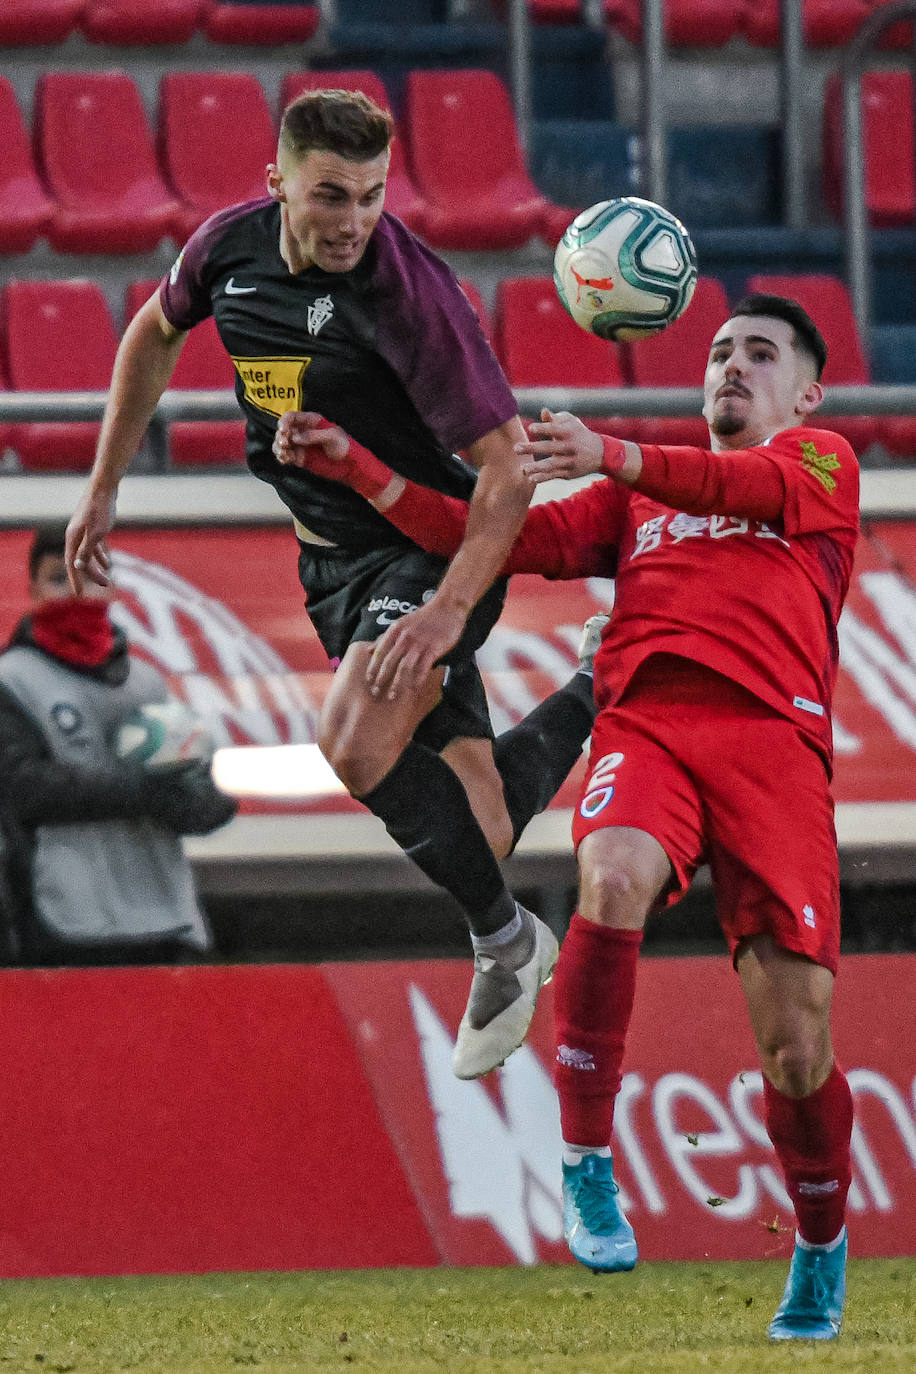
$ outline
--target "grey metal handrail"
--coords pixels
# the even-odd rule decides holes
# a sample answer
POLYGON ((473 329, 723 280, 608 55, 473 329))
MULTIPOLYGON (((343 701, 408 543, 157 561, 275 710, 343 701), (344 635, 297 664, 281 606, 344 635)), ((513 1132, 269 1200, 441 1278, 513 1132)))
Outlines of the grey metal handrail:
POLYGON ((806 134, 803 115, 803 87, 805 52, 802 0, 780 0, 780 93, 782 140, 782 198, 783 222, 788 228, 799 229, 807 224, 807 209, 805 185, 806 134))
POLYGON ((646 197, 662 205, 667 204, 667 164, 665 90, 665 46, 663 0, 642 0, 642 37, 641 88, 643 153, 645 173, 644 184, 646 197))
POLYGON ((903 19, 916 18, 916 0, 897 0, 892 3, 875 10, 866 18, 846 50, 842 61, 843 89, 844 240, 847 279, 860 335, 866 348, 869 343, 872 313, 872 281, 868 237, 868 218, 865 200, 865 157, 861 97, 861 79, 868 56, 876 41, 886 29, 903 19))
POLYGON ((507 18, 509 71, 516 125, 521 149, 526 158, 530 149, 530 136, 533 111, 532 88, 531 23, 526 0, 510 0, 507 18))
MULTIPOLYGON (((677 417, 701 414, 702 390, 698 387, 656 388, 597 388, 538 387, 513 390, 521 415, 536 417, 545 406, 553 410, 568 409, 583 415, 617 415, 623 417, 677 417)), ((100 420, 108 393, 97 392, 0 392, 0 421, 17 422, 84 421, 100 420)), ((829 386, 820 412, 826 415, 877 415, 916 414, 916 385, 829 386)), ((154 423, 167 424, 177 420, 220 420, 243 418, 233 390, 169 390, 164 393, 154 413, 154 423)))

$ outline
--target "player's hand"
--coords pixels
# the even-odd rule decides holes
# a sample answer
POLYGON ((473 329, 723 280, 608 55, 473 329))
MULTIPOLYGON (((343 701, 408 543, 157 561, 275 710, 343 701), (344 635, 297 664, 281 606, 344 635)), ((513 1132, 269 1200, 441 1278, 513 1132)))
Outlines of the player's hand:
POLYGON ((332 424, 315 412, 290 411, 280 417, 273 444, 273 452, 279 463, 306 468, 335 480, 346 481, 345 472, 337 467, 346 459, 350 445, 350 438, 340 426, 332 424))
POLYGON ((97 491, 89 487, 80 499, 65 533, 65 565, 71 590, 78 596, 82 594, 87 580, 105 588, 111 584, 109 573, 112 561, 105 541, 115 522, 116 492, 97 491))
POLYGON ((418 691, 426 681, 435 664, 455 646, 465 628, 466 614, 458 608, 450 609, 437 606, 434 600, 401 617, 375 644, 367 668, 367 682, 372 695, 393 700, 408 693, 418 691))
POLYGON ((272 450, 280 463, 300 467, 321 476, 348 486, 370 502, 387 490, 394 477, 393 470, 352 438, 339 426, 329 422, 315 412, 288 412, 279 419, 272 450))
POLYGON ((545 408, 541 413, 541 420, 527 424, 528 440, 515 445, 515 451, 527 458, 522 468, 534 484, 557 478, 572 479, 600 472, 604 453, 601 437, 585 425, 578 417, 567 411, 554 413, 545 408))

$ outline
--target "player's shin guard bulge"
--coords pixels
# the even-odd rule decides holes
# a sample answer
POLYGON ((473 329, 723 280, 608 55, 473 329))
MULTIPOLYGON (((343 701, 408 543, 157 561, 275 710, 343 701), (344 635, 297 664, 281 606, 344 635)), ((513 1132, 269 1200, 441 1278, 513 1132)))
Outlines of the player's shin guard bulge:
POLYGON ((843 1228, 846 1199, 851 1180, 850 1142, 853 1120, 853 1103, 848 1081, 835 1063, 828 1078, 814 1093, 802 1098, 790 1098, 779 1092, 768 1080, 764 1079, 764 1102, 767 1128, 783 1170, 788 1191, 796 1211, 799 1233, 807 1243, 820 1245, 832 1242, 843 1228))
POLYGON ((558 942, 548 927, 530 912, 516 904, 523 925, 530 933, 528 957, 514 967, 515 960, 502 960, 498 951, 476 950, 474 972, 467 1006, 459 1028, 452 1058, 453 1071, 459 1079, 476 1079, 502 1064, 509 1055, 522 1044, 532 1019, 540 990, 550 979, 558 954, 558 942))
POLYGON ((554 1008, 557 1049, 554 1073, 560 1104, 563 1139, 581 1146, 606 1147, 610 1141, 615 1097, 620 1087, 622 1061, 635 990, 636 968, 642 932, 602 927, 575 913, 564 941, 556 976, 554 1008))

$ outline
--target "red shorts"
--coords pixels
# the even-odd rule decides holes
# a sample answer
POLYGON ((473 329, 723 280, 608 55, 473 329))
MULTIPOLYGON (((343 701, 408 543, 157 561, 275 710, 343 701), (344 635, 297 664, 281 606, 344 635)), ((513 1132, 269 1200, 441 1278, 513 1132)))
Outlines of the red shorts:
POLYGON ((707 668, 660 655, 642 666, 618 703, 598 714, 591 737, 588 775, 572 823, 576 848, 587 834, 608 827, 635 827, 658 839, 673 866, 674 876, 660 903, 667 906, 681 899, 701 862, 710 864, 719 919, 733 955, 742 938, 768 931, 778 944, 836 972, 840 931, 838 859, 832 800, 825 761, 797 726, 733 682, 707 668))

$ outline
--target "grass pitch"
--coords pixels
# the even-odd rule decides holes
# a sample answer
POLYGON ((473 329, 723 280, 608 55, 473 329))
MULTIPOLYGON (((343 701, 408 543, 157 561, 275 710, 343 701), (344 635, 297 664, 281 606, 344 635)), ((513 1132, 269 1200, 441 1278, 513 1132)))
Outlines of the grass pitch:
POLYGON ((236 1374, 247 1369, 282 1374, 337 1370, 342 1374, 429 1374, 443 1370, 453 1374, 631 1374, 672 1374, 700 1370, 753 1374, 815 1370, 911 1374, 916 1370, 916 1260, 851 1260, 845 1329, 838 1342, 771 1345, 764 1332, 782 1291, 787 1263, 643 1264, 631 1275, 599 1276, 565 1265, 532 1268, 401 1270, 7 1282, 0 1286, 0 1370, 69 1374, 109 1374, 130 1369, 150 1374, 236 1374))

